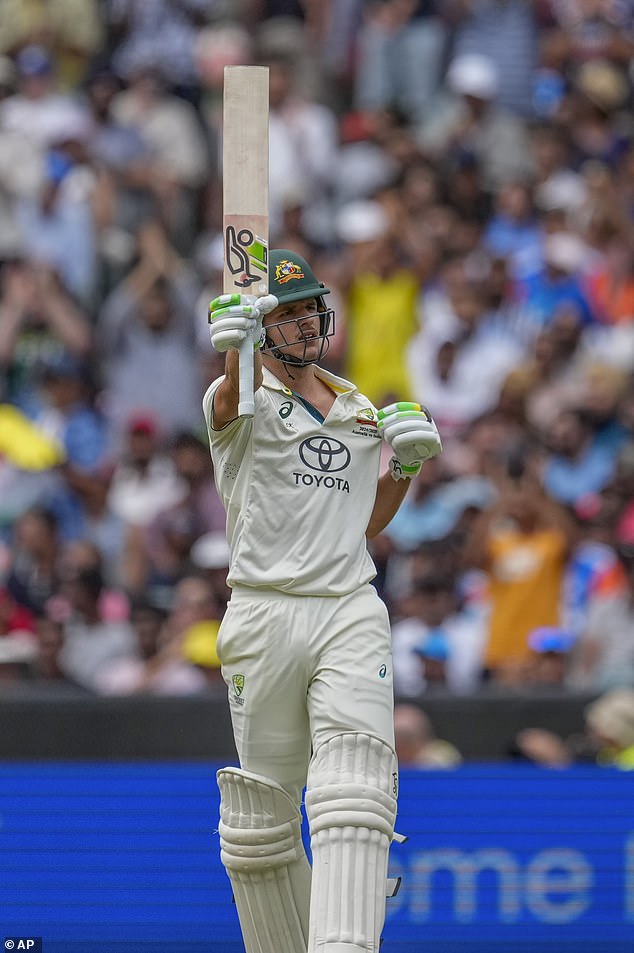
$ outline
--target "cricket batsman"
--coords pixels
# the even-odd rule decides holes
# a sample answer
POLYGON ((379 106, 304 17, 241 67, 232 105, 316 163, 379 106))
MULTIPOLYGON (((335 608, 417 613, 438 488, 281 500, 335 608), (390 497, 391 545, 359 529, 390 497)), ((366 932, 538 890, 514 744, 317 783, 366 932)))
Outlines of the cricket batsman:
POLYGON ((209 304, 209 326, 213 347, 226 354, 225 374, 210 385, 203 402, 218 491, 226 509, 231 556, 228 581, 233 593, 219 632, 217 648, 226 685, 240 767, 219 770, 221 858, 230 878, 247 953, 376 953, 384 920, 388 861, 397 807, 398 771, 394 749, 391 638, 387 609, 371 583, 376 571, 366 544, 391 521, 423 463, 442 451, 438 430, 425 408, 413 402, 396 403, 379 410, 350 382, 328 372, 321 365, 334 330, 334 314, 325 301, 330 290, 318 281, 309 263, 289 249, 269 252, 269 294, 260 298, 225 293, 209 304), (239 417, 239 349, 247 339, 254 348, 255 415, 239 417), (312 870, 300 837, 303 788, 312 857, 312 870), (388 472, 379 473, 382 439, 394 451, 388 472))

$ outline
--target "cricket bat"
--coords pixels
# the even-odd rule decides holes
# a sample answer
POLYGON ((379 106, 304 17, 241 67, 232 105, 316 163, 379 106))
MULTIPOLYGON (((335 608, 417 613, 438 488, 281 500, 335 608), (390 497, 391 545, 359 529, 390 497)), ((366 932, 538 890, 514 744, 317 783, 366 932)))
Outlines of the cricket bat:
MULTIPOLYGON (((229 66, 224 69, 223 105, 223 219, 224 255, 223 293, 236 293, 260 296, 268 294, 269 166, 269 72, 267 67, 253 66, 229 66)), ((239 416, 254 416, 254 361, 253 342, 247 339, 239 350, 239 416)))

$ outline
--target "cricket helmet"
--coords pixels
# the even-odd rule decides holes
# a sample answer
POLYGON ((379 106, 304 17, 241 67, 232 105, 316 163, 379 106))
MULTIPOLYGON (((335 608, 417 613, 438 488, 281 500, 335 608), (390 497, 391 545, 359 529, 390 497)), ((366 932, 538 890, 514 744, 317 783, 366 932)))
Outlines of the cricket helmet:
MULTIPOLYGON (((280 304, 314 297, 319 300, 324 295, 330 293, 330 289, 326 288, 323 283, 318 281, 312 269, 303 257, 287 249, 274 249, 269 252, 269 292, 277 297, 280 304)), ((320 304, 319 310, 323 310, 320 304)))
POLYGON ((280 305, 315 298, 317 305, 317 311, 320 317, 320 332, 321 344, 318 355, 310 360, 307 356, 307 346, 305 346, 303 358, 288 353, 288 349, 298 342, 292 334, 288 340, 285 332, 291 325, 296 329, 300 319, 292 318, 265 325, 267 332, 274 328, 278 328, 282 342, 274 343, 268 333, 262 350, 269 353, 282 362, 302 366, 320 361, 327 351, 330 338, 334 332, 334 311, 326 306, 324 296, 330 293, 330 289, 317 279, 311 267, 303 257, 287 249, 274 249, 269 252, 268 264, 269 276, 269 293, 276 296, 280 305))

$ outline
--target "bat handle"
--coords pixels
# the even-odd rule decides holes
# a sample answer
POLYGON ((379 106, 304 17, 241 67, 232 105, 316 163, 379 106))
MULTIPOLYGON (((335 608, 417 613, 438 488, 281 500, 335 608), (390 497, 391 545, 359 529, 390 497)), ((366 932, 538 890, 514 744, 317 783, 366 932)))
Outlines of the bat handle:
POLYGON ((254 350, 252 337, 248 336, 242 343, 239 350, 239 396, 238 413, 240 417, 253 417, 255 408, 254 399, 254 350))

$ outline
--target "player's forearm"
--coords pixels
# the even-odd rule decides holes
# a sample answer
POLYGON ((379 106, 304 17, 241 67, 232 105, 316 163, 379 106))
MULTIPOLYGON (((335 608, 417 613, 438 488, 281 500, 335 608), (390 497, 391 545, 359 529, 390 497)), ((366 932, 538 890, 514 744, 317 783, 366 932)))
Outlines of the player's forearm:
POLYGON ((389 473, 385 473, 379 479, 377 486, 377 492, 374 507, 366 531, 366 537, 372 538, 382 532, 396 514, 406 494, 410 484, 411 480, 403 480, 395 481, 389 473))
MULTIPOLYGON (((215 391, 213 402, 213 426, 215 430, 219 430, 238 417, 238 408, 240 396, 239 371, 239 353, 237 349, 232 349, 226 352, 225 367, 225 378, 215 391)), ((262 385, 262 359, 258 350, 254 355, 254 392, 262 385)))

